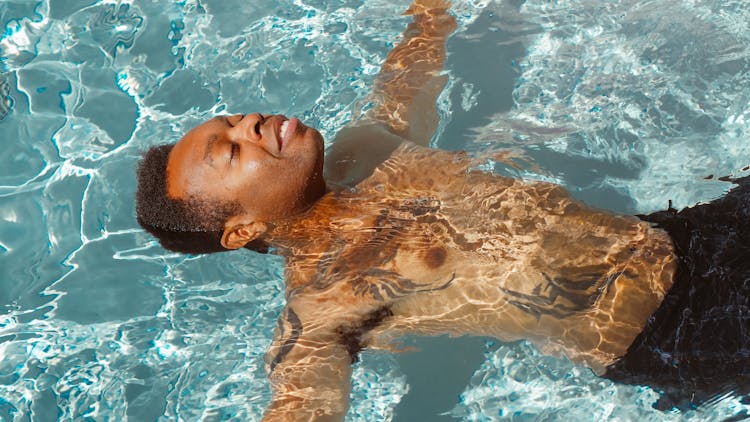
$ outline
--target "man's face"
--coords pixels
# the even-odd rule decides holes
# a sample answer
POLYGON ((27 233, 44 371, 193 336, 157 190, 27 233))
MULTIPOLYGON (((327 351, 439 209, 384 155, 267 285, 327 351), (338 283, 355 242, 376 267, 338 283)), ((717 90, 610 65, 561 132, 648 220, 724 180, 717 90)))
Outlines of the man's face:
POLYGON ((210 200, 231 201, 238 202, 247 214, 257 221, 270 222, 305 210, 325 193, 325 183, 322 176, 323 156, 323 139, 319 132, 305 126, 295 118, 289 120, 280 115, 261 115, 253 114, 216 117, 189 131, 174 147, 170 154, 167 166, 167 192, 172 198, 185 199, 190 196, 210 200))

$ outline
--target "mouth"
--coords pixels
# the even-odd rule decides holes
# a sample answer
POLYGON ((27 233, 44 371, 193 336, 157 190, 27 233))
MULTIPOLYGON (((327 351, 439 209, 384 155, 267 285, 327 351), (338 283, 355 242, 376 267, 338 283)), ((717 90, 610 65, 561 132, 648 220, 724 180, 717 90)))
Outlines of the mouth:
POLYGON ((288 144, 289 140, 295 135, 299 127, 302 126, 299 120, 295 118, 289 119, 281 115, 280 118, 276 125, 276 134, 279 150, 280 153, 283 150, 284 146, 288 144))

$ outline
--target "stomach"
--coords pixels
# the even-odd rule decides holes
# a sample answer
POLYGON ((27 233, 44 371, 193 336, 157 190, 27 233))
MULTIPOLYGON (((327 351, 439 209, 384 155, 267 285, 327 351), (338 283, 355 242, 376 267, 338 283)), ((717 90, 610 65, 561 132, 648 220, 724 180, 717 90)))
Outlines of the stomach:
MULTIPOLYGON (((0 157, 0 305, 0 419, 258 419, 271 397, 262 362, 284 302, 282 261, 277 257, 237 252, 187 257, 167 252, 137 226, 134 213, 135 168, 142 151, 151 145, 175 141, 182 133, 215 114, 263 111, 295 116, 320 129, 327 141, 366 104, 365 99, 381 63, 407 24, 404 1, 230 1, 174 2, 89 0, 80 2, 25 1, 1 3, 0 135, 6 150, 0 157)), ((720 176, 745 174, 750 155, 748 22, 750 5, 741 1, 558 1, 454 0, 459 27, 448 42, 447 86, 439 99, 441 125, 432 140, 433 147, 483 154, 501 149, 514 151, 512 164, 487 158, 479 167, 505 176, 555 182, 589 205, 624 213, 643 213, 667 207, 669 199, 676 208, 719 197, 729 187, 720 176)), ((503 342, 488 337, 409 338, 403 344, 422 351, 396 354, 370 351, 355 366, 349 420, 527 419, 600 420, 606 419, 699 420, 727 418, 750 411, 746 399, 730 393, 699 408, 665 413, 654 408, 659 395, 649 387, 615 384, 564 358, 544 355, 529 341, 503 342)))

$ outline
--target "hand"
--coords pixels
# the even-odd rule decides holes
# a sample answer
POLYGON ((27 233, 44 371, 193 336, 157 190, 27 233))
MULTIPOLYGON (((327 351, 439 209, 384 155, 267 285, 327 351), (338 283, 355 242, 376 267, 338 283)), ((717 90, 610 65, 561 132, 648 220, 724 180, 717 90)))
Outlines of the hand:
POLYGON ((414 23, 418 25, 423 33, 432 37, 441 36, 446 37, 456 29, 456 23, 455 18, 447 12, 451 5, 450 1, 446 0, 415 0, 403 15, 414 15, 414 23))
POLYGON ((423 14, 429 11, 434 10, 439 10, 444 11, 450 8, 451 4, 449 0, 415 0, 403 15, 416 15, 423 14))

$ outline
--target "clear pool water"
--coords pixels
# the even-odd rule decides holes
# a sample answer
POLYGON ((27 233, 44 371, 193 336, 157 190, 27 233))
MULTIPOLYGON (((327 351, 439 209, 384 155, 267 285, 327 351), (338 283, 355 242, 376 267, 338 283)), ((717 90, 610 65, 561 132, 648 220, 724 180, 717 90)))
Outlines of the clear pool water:
MULTIPOLYGON (((0 420, 188 420, 257 420, 270 397, 261 359, 283 303, 280 259, 243 252, 195 257, 167 253, 136 225, 133 207, 134 169, 140 152, 150 145, 175 140, 186 130, 214 113, 267 111, 299 116, 331 138, 365 97, 379 66, 409 20, 399 14, 409 3, 403 0, 190 0, 171 2, 152 0, 0 0, 0 139, 4 147, 0 160, 0 420)), ((489 164, 488 170, 562 183, 578 197, 603 208, 632 213, 663 209, 671 198, 678 207, 716 198, 729 188, 718 176, 743 174, 750 163, 750 4, 743 0, 538 0, 455 0, 459 27, 448 43, 448 86, 440 98, 442 124, 432 143, 437 147, 479 152, 510 148, 526 156, 519 169, 489 164)), ((718 420, 750 413, 749 399, 728 394, 698 408, 663 412, 652 408, 659 395, 646 387, 616 385, 560 358, 543 356, 527 343, 502 344, 488 339, 406 339, 422 351, 394 356, 368 352, 356 366, 349 420, 639 420, 718 420)))

